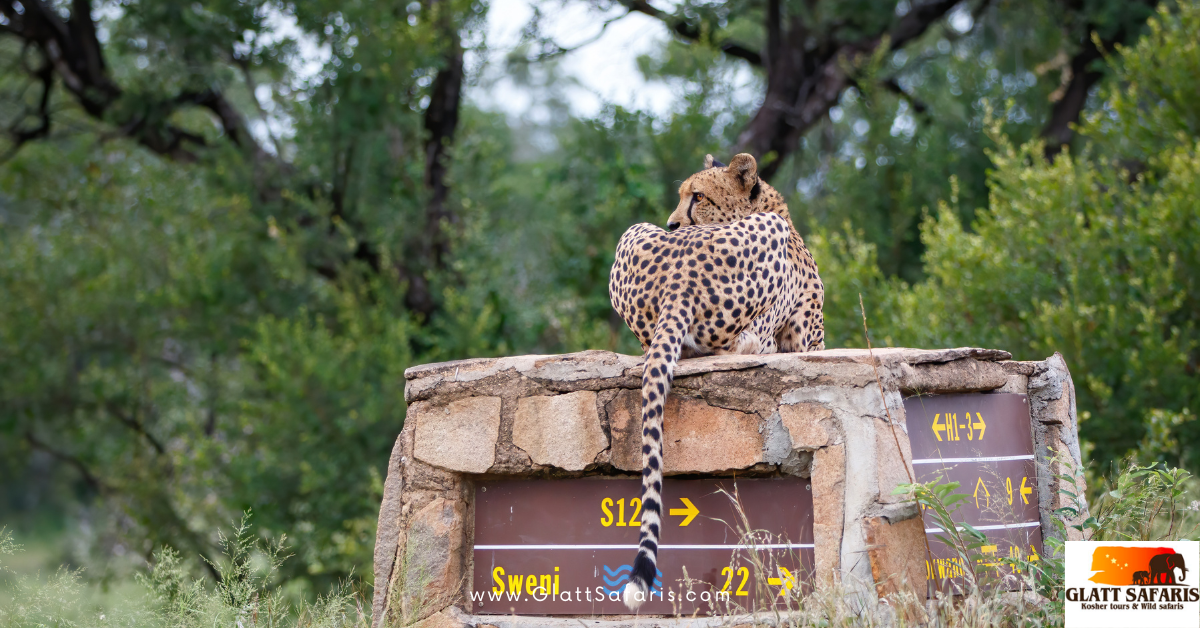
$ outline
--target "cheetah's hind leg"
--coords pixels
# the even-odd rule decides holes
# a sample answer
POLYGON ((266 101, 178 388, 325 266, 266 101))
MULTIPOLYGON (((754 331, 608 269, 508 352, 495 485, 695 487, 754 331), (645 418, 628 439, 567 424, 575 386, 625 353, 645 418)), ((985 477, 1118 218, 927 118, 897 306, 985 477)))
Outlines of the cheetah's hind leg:
POLYGON ((806 294, 792 312, 777 337, 779 352, 805 352, 821 350, 825 349, 824 338, 823 309, 823 293, 817 292, 806 294))
POLYGON ((728 349, 717 349, 713 353, 717 355, 739 354, 743 355, 768 354, 777 352, 776 340, 769 336, 764 337, 750 330, 746 330, 741 332, 728 349))
POLYGON ((714 354, 712 352, 700 346, 695 342, 695 338, 689 334, 684 338, 680 348, 680 359, 685 359, 709 356, 714 354))

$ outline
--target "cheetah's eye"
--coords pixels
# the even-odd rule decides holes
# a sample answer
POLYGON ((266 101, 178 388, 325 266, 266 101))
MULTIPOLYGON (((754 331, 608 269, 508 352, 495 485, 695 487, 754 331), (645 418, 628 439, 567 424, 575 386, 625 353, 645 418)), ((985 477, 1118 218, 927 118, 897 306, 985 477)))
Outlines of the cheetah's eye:
POLYGON ((702 192, 696 192, 693 194, 695 201, 699 202, 704 200, 705 196, 702 192))

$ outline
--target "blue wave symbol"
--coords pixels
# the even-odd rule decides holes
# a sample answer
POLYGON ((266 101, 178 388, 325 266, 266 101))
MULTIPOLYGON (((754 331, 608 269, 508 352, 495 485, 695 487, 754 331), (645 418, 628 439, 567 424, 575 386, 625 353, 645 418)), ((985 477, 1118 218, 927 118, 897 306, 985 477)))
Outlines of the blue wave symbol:
MULTIPOLYGON (((619 565, 615 570, 606 565, 602 565, 607 575, 602 578, 607 587, 601 587, 606 596, 615 593, 621 593, 628 582, 632 571, 632 564, 619 565)), ((661 570, 656 570, 656 578, 651 587, 651 592, 656 592, 661 595, 662 582, 661 580, 662 574, 661 570)))
POLYGON ((606 576, 602 577, 603 581, 610 587, 616 587, 621 583, 629 580, 629 575, 625 575, 615 579, 611 579, 606 576))
POLYGON ((609 576, 615 576, 620 573, 625 572, 632 572, 632 565, 627 564, 625 565, 620 565, 617 569, 613 570, 606 565, 603 565, 604 570, 606 571, 609 576))

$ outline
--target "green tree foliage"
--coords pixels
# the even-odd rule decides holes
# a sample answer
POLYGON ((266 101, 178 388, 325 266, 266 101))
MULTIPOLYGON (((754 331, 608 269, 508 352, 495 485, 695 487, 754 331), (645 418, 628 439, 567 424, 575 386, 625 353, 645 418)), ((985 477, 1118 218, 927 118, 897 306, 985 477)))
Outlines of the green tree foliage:
POLYGON ((436 235, 454 233, 425 219, 439 182, 427 180, 427 139, 448 140, 430 129, 427 117, 449 54, 478 27, 485 7, 472 2, 384 6, 371 3, 180 3, 147 1, 93 6, 96 31, 105 58, 101 67, 41 80, 48 47, 18 42, 15 32, 35 43, 57 19, 79 30, 89 2, 59 8, 43 2, 0 5, 6 29, 0 39, 0 107, 8 129, 0 175, 0 451, 6 504, 20 512, 41 469, 51 468, 57 482, 42 483, 62 510, 82 503, 100 531, 95 549, 104 555, 118 545, 147 558, 163 543, 203 553, 217 542, 208 531, 237 511, 256 509, 259 534, 277 538, 286 530, 300 543, 281 575, 323 588, 369 564, 384 464, 404 417, 403 371, 421 350, 426 361, 495 351, 494 338, 462 323, 480 313, 453 298, 438 322, 404 304, 414 281, 437 281, 438 261, 419 252, 436 235), (298 36, 316 50, 303 59, 298 36), (72 79, 91 83, 76 91, 72 79))

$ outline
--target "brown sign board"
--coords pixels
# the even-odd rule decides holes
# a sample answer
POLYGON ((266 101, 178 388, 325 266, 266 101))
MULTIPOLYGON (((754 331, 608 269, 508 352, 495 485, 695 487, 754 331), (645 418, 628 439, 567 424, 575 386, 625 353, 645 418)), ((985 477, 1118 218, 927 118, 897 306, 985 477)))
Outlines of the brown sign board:
MULTIPOLYGON (((995 568, 999 558, 1023 556, 1033 559, 1043 552, 1037 493, 1037 470, 1027 395, 998 393, 915 396, 905 400, 906 423, 910 437, 915 475, 918 482, 929 482, 939 478, 960 483, 959 491, 970 495, 954 513, 954 520, 969 524, 987 535, 989 543, 984 546, 975 566, 977 574, 984 568, 995 568)), ((961 574, 965 566, 954 550, 936 538, 946 534, 927 511, 924 521, 933 561, 927 561, 927 576, 943 584, 961 574)))
MULTIPOLYGON (((628 579, 639 538, 640 479, 583 478, 568 480, 504 480, 479 482, 476 488, 471 609, 476 613, 539 615, 600 615, 629 613, 619 596, 628 579)), ((756 598, 769 596, 780 602, 806 588, 814 567, 812 483, 803 478, 716 479, 664 481, 665 514, 658 555, 659 580, 639 612, 651 614, 707 614, 734 609, 768 606, 756 598)))

